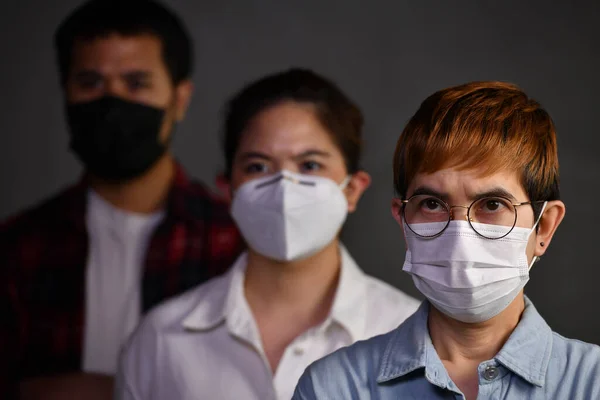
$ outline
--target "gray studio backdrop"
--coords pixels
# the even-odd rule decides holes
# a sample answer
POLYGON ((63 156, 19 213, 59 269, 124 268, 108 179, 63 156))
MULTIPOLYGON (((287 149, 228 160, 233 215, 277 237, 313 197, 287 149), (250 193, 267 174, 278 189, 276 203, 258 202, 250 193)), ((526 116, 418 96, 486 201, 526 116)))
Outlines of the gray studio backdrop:
MULTIPOLYGON (((545 257, 534 268, 526 291, 552 327, 564 335, 600 344, 599 292, 600 270, 597 259, 600 236, 600 139, 597 126, 600 60, 599 52, 598 2, 486 1, 409 1, 307 0, 290 2, 246 0, 204 1, 172 0, 168 3, 182 15, 194 38, 196 51, 195 96, 187 119, 178 129, 174 152, 192 175, 212 185, 222 165, 218 137, 221 107, 228 96, 246 82, 264 74, 292 66, 306 66, 333 78, 362 106, 366 117, 364 168, 373 175, 373 184, 346 226, 343 239, 363 269, 417 296, 409 277, 401 270, 405 250, 401 233, 390 214, 393 148, 404 124, 427 95, 443 87, 474 80, 496 79, 516 82, 549 109, 558 126, 563 198, 567 205, 567 216, 545 257)), ((81 169, 67 149, 67 140, 51 38, 55 26, 79 0, 25 0, 5 3, 0 14, 0 41, 4 56, 0 69, 2 153, 0 160, 0 219, 39 201, 77 178, 81 169)))

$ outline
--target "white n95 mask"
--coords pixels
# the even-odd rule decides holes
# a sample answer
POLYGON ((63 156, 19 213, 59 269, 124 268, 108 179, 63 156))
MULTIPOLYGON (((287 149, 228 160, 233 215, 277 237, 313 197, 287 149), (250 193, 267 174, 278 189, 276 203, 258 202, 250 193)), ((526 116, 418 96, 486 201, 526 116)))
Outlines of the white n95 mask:
POLYGON ((276 174, 246 182, 237 189, 234 195, 231 211, 232 216, 250 248, 262 255, 278 261, 292 261, 308 257, 320 251, 336 237, 347 216, 348 203, 343 191, 349 181, 348 176, 341 185, 328 178, 299 174, 283 170, 276 174))
MULTIPOLYGON (((405 225, 404 230, 407 242, 407 251, 403 270, 411 274, 416 287, 437 309, 454 319, 469 323, 483 322, 499 314, 513 301, 529 280, 529 270, 537 258, 535 256, 530 265, 527 260, 526 250, 529 238, 539 221, 539 217, 532 229, 515 227, 508 235, 500 239, 493 240, 485 238, 477 234, 466 221, 452 221, 441 235, 433 238, 419 237, 405 225)), ((446 222, 415 224, 410 227, 415 231, 425 235, 434 228, 439 230, 446 222)), ((473 223, 478 230, 505 232, 505 227, 473 223)))

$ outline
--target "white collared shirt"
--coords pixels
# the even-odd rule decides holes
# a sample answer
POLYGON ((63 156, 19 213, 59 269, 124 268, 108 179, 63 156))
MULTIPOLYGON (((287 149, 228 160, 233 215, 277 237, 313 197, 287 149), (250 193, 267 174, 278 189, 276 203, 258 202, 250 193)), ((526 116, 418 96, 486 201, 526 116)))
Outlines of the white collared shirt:
POLYGON ((122 345, 138 324, 141 316, 141 279, 142 267, 151 235, 164 216, 162 211, 151 214, 140 214, 123 211, 115 207, 90 190, 88 194, 86 217, 89 246, 86 273, 85 325, 84 330, 82 369, 87 372, 115 375, 117 368, 119 355, 122 345))
POLYGON ((212 280, 174 299, 163 303, 148 314, 124 350, 116 383, 116 398, 126 400, 174 399, 263 400, 289 400, 300 376, 309 364, 341 347, 394 329, 418 308, 418 301, 387 284, 362 272, 345 249, 341 246, 342 261, 340 279, 330 315, 323 323, 299 336, 286 348, 274 376, 264 353, 258 329, 244 295, 243 285, 247 256, 243 254, 226 275, 212 280))

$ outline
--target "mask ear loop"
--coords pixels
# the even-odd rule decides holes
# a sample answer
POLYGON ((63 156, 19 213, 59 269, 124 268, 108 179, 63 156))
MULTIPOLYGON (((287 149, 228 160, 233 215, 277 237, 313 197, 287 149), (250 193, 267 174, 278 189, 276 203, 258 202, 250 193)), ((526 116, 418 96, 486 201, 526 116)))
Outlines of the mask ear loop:
MULTIPOLYGON (((546 201, 545 201, 538 217, 535 223, 532 228, 532 233, 537 228, 538 224, 540 221, 544 211, 546 207, 548 202, 546 201)), ((530 270, 536 262, 540 260, 540 257, 536 256, 534 256, 528 268, 528 270, 530 270)))
POLYGON ((340 184, 339 186, 341 190, 345 190, 347 187, 352 177, 351 175, 348 175, 340 184))

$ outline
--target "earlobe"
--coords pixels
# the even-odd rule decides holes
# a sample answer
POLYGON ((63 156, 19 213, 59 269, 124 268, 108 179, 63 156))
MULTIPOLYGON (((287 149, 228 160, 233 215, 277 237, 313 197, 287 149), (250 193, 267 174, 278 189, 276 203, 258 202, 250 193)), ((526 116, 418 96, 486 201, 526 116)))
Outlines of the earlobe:
POLYGON ((543 255, 547 249, 558 227, 564 218, 566 210, 563 201, 549 201, 539 223, 539 228, 536 236, 535 255, 539 257, 543 255))

